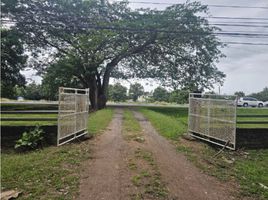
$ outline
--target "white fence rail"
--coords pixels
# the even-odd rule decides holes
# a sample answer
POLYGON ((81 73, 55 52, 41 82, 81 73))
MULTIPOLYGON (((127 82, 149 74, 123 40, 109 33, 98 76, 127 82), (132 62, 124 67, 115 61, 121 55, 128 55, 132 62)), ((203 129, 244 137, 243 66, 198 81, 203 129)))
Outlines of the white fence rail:
POLYGON ((88 115, 89 107, 89 89, 83 89, 69 88, 59 87, 59 93, 58 124, 57 146, 64 144, 81 136, 87 134, 88 115))
POLYGON ((191 93, 189 96, 189 112, 188 127, 188 131, 190 135, 199 139, 207 141, 234 150, 236 147, 236 100, 237 100, 236 96, 218 95, 203 94, 191 93))

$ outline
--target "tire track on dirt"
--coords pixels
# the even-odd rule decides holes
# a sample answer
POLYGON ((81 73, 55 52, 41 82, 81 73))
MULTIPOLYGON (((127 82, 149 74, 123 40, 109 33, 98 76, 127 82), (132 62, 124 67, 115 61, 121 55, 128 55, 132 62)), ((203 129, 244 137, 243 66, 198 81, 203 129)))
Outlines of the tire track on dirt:
POLYGON ((136 111, 133 111, 134 115, 139 122, 143 130, 146 143, 146 148, 153 153, 160 171, 162 179, 165 182, 169 192, 169 196, 173 199, 188 200, 226 200, 237 199, 233 196, 234 192, 234 188, 230 185, 222 183, 216 180, 216 178, 207 175, 203 173, 191 163, 187 159, 185 156, 177 152, 174 145, 170 144, 166 139, 159 135, 149 121, 140 113, 136 111))
POLYGON ((129 199, 129 195, 131 192, 130 181, 130 176, 128 170, 126 159, 127 159, 128 149, 126 142, 123 140, 121 132, 122 132, 122 118, 123 109, 115 109, 115 113, 113 119, 108 127, 106 132, 99 136, 95 138, 92 145, 94 145, 93 150, 93 159, 88 160, 84 165, 84 171, 82 175, 80 186, 80 193, 79 200, 121 200, 129 199))

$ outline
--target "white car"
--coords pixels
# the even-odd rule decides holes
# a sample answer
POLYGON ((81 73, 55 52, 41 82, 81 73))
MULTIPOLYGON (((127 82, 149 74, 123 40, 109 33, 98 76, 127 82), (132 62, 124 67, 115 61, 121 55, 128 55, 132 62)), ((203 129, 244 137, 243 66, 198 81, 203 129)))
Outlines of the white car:
POLYGON ((240 106, 247 107, 251 106, 252 107, 262 107, 264 106, 264 102, 260 101, 259 102, 256 98, 250 97, 241 97, 238 101, 237 105, 240 106))

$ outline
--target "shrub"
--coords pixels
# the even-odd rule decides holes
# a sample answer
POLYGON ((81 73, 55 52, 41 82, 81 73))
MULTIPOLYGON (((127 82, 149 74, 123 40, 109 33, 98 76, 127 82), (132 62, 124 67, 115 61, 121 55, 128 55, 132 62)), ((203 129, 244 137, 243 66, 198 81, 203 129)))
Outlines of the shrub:
POLYGON ((42 142, 44 138, 43 137, 44 131, 38 126, 36 126, 35 129, 28 132, 24 132, 21 139, 17 140, 16 142, 15 149, 16 149, 24 151, 28 150, 32 150, 36 149, 41 146, 42 142))

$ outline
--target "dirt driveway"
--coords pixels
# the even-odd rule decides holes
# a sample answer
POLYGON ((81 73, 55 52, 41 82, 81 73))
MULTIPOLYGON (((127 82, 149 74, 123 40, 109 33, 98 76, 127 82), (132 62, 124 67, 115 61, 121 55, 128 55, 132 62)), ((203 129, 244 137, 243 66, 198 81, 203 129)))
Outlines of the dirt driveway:
POLYGON ((128 141, 123 138, 122 133, 123 109, 115 109, 115 115, 106 132, 94 139, 93 153, 94 152, 93 158, 85 163, 80 186, 80 200, 107 200, 150 199, 163 199, 196 200, 223 200, 238 199, 235 196, 235 190, 233 186, 220 182, 214 178, 202 173, 202 172, 186 159, 186 157, 176 151, 174 145, 158 134, 147 119, 140 113, 136 111, 133 112, 135 117, 139 122, 142 128, 142 136, 145 142, 128 141))

